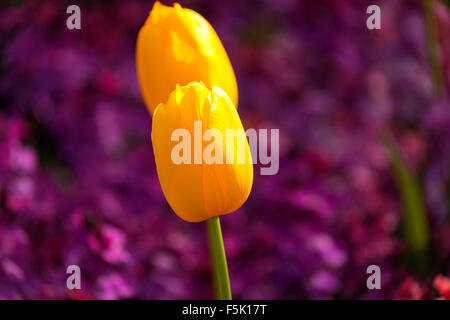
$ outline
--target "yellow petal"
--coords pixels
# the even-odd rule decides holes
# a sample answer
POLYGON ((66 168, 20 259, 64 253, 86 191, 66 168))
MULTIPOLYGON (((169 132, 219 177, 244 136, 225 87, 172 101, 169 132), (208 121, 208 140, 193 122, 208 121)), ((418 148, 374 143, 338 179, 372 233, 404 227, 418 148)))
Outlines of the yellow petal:
POLYGON ((167 101, 169 95, 177 84, 186 85, 193 81, 202 81, 209 90, 214 86, 222 88, 231 98, 236 107, 238 100, 238 90, 235 75, 227 54, 220 40, 211 25, 200 15, 193 10, 181 8, 180 4, 175 4, 173 8, 156 2, 146 22, 139 32, 136 51, 136 59, 138 79, 145 102, 151 114, 159 103, 163 103, 167 101))
MULTIPOLYGON (((179 217, 190 222, 196 222, 203 221, 211 217, 225 214, 235 211, 246 201, 251 189, 253 178, 253 170, 248 141, 244 138, 245 163, 240 164, 236 163, 226 163, 226 139, 227 129, 232 129, 245 135, 240 119, 232 102, 224 91, 215 87, 211 91, 202 84, 193 82, 184 87, 179 86, 172 92, 167 102, 158 106, 154 112, 152 128, 152 140, 158 175, 163 192, 170 206, 179 217), (195 141, 194 143, 195 130, 194 121, 202 121, 200 140, 195 142, 200 144, 202 157, 205 148, 210 142, 202 141, 203 134, 209 129, 217 129, 223 134, 224 142, 217 142, 223 152, 223 163, 206 164, 203 158, 200 164, 194 164, 195 141), (172 158, 173 149, 180 142, 170 140, 175 129, 185 129, 191 139, 189 147, 191 164, 175 164, 172 158)), ((237 146, 231 151, 236 153, 237 146)))
POLYGON ((222 145, 223 151, 223 164, 204 165, 203 177, 204 181, 204 185, 209 185, 205 190, 205 202, 206 208, 210 217, 217 215, 217 212, 224 214, 232 212, 241 207, 248 197, 252 186, 253 178, 253 168, 251 154, 244 130, 238 114, 231 101, 224 91, 217 87, 214 87, 211 92, 208 112, 204 112, 204 124, 207 129, 218 129, 222 133, 223 141, 222 145), (226 140, 227 134, 227 130, 232 130, 238 134, 241 138, 244 159, 243 163, 239 163, 238 154, 240 144, 236 142, 233 149, 227 148, 226 140), (231 153, 235 156, 231 157, 235 162, 227 165, 226 158, 227 153, 231 153))

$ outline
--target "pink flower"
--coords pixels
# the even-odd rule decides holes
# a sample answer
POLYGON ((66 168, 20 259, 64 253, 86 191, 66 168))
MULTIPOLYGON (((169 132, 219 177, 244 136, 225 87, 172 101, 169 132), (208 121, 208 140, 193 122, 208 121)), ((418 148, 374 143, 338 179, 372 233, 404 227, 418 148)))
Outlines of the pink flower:
POLYGON ((450 278, 447 277, 442 275, 439 275, 434 278, 433 285, 436 290, 437 290, 440 296, 441 297, 446 300, 450 300, 450 278))
POLYGON ((418 300, 422 299, 423 296, 425 291, 417 281, 412 277, 409 277, 405 280, 404 280, 397 290, 396 295, 397 295, 397 299, 406 300, 418 300))

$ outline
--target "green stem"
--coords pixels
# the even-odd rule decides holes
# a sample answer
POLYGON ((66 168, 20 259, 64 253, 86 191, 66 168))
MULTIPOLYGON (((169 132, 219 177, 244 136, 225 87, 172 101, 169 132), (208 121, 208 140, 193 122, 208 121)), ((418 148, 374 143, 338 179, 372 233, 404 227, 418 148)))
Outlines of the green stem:
POLYGON ((221 230, 219 217, 213 217, 206 221, 210 252, 213 272, 213 276, 214 288, 216 299, 221 300, 232 300, 228 271, 227 262, 223 242, 221 230))
POLYGON ((425 19, 426 32, 427 36, 427 41, 429 60, 431 68, 432 77, 433 83, 433 89, 436 96, 441 96, 444 90, 443 76, 441 64, 439 57, 439 46, 437 32, 437 26, 436 21, 434 15, 432 4, 432 0, 423 0, 423 7, 425 19))

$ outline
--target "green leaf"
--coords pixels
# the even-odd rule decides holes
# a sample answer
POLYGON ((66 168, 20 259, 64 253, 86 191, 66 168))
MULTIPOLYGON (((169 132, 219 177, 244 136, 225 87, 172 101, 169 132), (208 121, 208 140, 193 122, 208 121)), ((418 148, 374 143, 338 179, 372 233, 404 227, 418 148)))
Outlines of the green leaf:
POLYGON ((392 135, 389 132, 385 137, 385 142, 390 154, 392 169, 396 184, 401 196, 404 216, 403 217, 404 237, 410 251, 411 257, 418 271, 424 271, 427 267, 430 241, 429 238, 429 227, 421 190, 419 183, 415 175, 408 167, 405 161, 402 153, 392 135))

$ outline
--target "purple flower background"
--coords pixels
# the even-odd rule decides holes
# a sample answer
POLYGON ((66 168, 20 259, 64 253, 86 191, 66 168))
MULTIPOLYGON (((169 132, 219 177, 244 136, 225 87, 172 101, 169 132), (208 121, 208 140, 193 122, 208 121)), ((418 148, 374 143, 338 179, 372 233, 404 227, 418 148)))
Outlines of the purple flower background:
MULTIPOLYGON (((234 299, 391 299, 399 297, 409 278, 426 287, 437 274, 450 275, 450 104, 447 97, 435 98, 428 59, 424 17, 420 1, 381 0, 382 30, 367 30, 367 1, 328 0, 324 1, 267 0, 255 1, 179 1, 202 14, 215 28, 229 54, 239 85, 239 112, 245 128, 280 128, 280 170, 276 176, 261 176, 256 164, 253 190, 243 208, 221 219, 234 299), (420 184, 430 225, 431 245, 427 274, 420 276, 403 260, 408 250, 402 231, 403 209, 387 149, 380 137, 385 130, 391 130, 420 184), (382 269, 382 290, 368 290, 366 268, 375 263, 382 269)), ((135 68, 135 46, 137 33, 152 7, 153 1, 28 1, 0 9, 0 299, 212 299, 209 257, 204 224, 185 223, 170 210, 159 185, 150 138, 151 120, 140 95, 135 68), (81 6, 82 30, 66 29, 66 7, 72 3, 81 6), (72 264, 81 266, 82 290, 66 289, 66 267, 72 264)), ((450 83, 450 12, 444 5, 435 5, 442 51, 444 80, 447 91, 450 83)))

